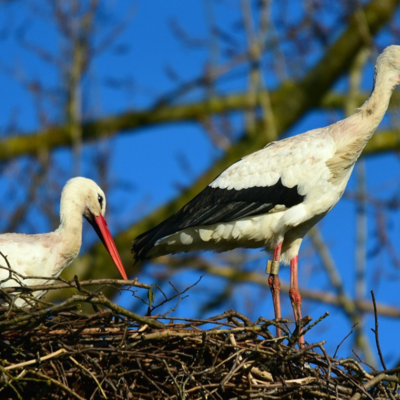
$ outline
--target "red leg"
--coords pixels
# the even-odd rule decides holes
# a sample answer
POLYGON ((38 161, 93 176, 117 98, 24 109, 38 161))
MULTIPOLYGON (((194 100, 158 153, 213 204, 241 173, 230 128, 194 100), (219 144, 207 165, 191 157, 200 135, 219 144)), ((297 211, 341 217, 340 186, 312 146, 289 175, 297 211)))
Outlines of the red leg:
MULTIPOLYGON (((278 274, 272 274, 272 272, 269 276, 268 281, 272 295, 274 308, 275 318, 280 320, 281 316, 280 295, 280 280, 278 274)), ((280 260, 282 246, 282 242, 275 248, 274 252, 273 261, 279 262, 280 260)), ((276 328, 276 333, 277 337, 281 337, 281 330, 278 328, 276 328)))
POLYGON ((274 250, 274 254, 273 259, 274 261, 278 261, 279 262, 280 260, 282 247, 282 243, 280 243, 274 250))
MULTIPOLYGON (((290 288, 289 293, 296 323, 298 323, 302 319, 301 308, 302 298, 300 292, 298 288, 298 256, 295 256, 290 262, 290 288)), ((299 343, 300 347, 304 347, 304 336, 300 336, 299 343)), ((300 326, 300 332, 302 330, 300 326)))

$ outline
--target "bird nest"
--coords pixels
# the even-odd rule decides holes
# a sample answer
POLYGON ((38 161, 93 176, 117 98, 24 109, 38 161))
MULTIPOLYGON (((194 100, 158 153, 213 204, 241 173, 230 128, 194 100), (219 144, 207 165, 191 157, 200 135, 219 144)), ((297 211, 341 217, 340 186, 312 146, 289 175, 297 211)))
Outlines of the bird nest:
MULTIPOLYGON (((141 316, 110 301, 102 292, 110 286, 134 292, 144 288, 149 294, 146 300, 151 311, 152 287, 133 281, 109 280, 96 280, 80 282, 76 279, 70 282, 59 280, 45 289, 71 288, 71 296, 60 304, 49 304, 31 297, 31 292, 42 287, 17 289, 26 302, 33 302, 31 309, 17 307, 9 293, 15 289, 3 289, 0 294, 10 304, 0 309, 0 399, 225 399, 362 399, 399 399, 397 370, 366 372, 361 363, 352 358, 338 359, 327 354, 323 341, 298 349, 299 331, 290 332, 284 319, 278 322, 261 318, 254 323, 234 310, 208 319, 173 319, 166 316, 141 316), (282 330, 283 336, 277 339, 273 333, 277 324, 282 330), (89 304, 92 310, 85 312, 84 304, 89 304)), ((315 324, 306 326, 305 331, 313 328, 315 324)))

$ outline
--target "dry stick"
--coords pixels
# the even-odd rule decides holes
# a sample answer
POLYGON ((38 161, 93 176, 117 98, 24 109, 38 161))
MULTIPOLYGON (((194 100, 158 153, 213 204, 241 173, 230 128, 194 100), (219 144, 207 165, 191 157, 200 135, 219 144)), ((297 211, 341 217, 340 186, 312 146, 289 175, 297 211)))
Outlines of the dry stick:
POLYGON ((12 270, 8 260, 8 256, 4 255, 0 250, 0 256, 5 260, 7 267, 2 267, 2 269, 4 269, 8 271, 9 275, 7 279, 5 280, 8 280, 12 278, 11 274, 12 272, 12 270))
POLYGON ((156 285, 157 287, 164 296, 165 300, 155 306, 153 306, 149 307, 149 313, 150 315, 153 311, 166 303, 171 301, 178 297, 178 300, 175 306, 163 314, 159 316, 159 318, 163 318, 167 316, 167 314, 168 314, 176 310, 180 302, 188 296, 182 297, 180 297, 184 294, 189 290, 191 289, 199 283, 203 277, 204 276, 200 276, 200 278, 193 284, 189 286, 181 292, 177 289, 175 287, 170 281, 168 282, 173 289, 177 293, 171 297, 167 297, 162 290, 158 285, 156 285))
POLYGON ((17 368, 21 368, 29 365, 36 364, 54 357, 67 352, 68 351, 63 348, 57 351, 47 355, 43 357, 41 357, 24 362, 5 367, 4 368, 5 370, 9 370, 17 368))
POLYGON ((23 399, 16 388, 14 387, 13 382, 18 380, 22 375, 22 372, 19 376, 15 377, 8 372, 2 367, 0 365, 0 372, 6 376, 6 380, 5 377, 1 376, 2 380, 2 385, 0 389, 0 393, 2 391, 9 386, 15 393, 17 396, 19 400, 23 400, 23 399))
POLYGON ((370 375, 375 376, 381 373, 381 372, 385 372, 387 375, 392 374, 399 374, 400 372, 400 367, 397 367, 383 371, 375 371, 370 373, 370 375))
POLYGON ((338 351, 341 346, 346 340, 353 332, 353 330, 356 324, 352 326, 351 330, 342 340, 338 345, 333 356, 333 358, 335 358, 338 351))
POLYGON ((65 391, 71 396, 79 400, 85 400, 84 398, 80 396, 68 387, 62 383, 54 379, 39 372, 33 370, 29 370, 30 373, 35 375, 45 380, 47 380, 59 387, 63 390, 65 391))
MULTIPOLYGON (((354 378, 350 376, 345 374, 342 370, 338 369, 337 370, 337 375, 340 376, 349 382, 360 391, 363 393, 364 397, 368 397, 370 400, 374 400, 371 395, 367 392, 365 387, 357 382, 354 378)), ((359 400, 359 398, 356 399, 359 400)))
POLYGON ((105 399, 107 399, 107 397, 95 375, 82 365, 76 360, 71 356, 70 355, 70 360, 74 362, 77 366, 87 373, 93 378, 102 394, 105 399))
MULTIPOLYGON (((213 328, 208 331, 195 331, 167 329, 160 331, 153 332, 148 334, 143 334, 137 339, 144 340, 151 340, 164 338, 175 337, 200 337, 204 335, 222 335, 229 334, 237 332, 239 333, 246 332, 259 332, 263 329, 259 326, 254 326, 252 327, 246 327, 227 329, 223 329, 213 328)), ((132 338, 136 338, 136 336, 132 336, 132 338)))
POLYGON ((364 376, 371 380, 372 376, 373 375, 368 374, 360 364, 359 362, 351 358, 345 358, 347 359, 342 359, 337 362, 338 365, 342 365, 346 367, 347 368, 349 368, 349 365, 353 365, 357 368, 351 368, 354 370, 360 373, 364 376))
POLYGON ((164 358, 163 360, 162 360, 166 368, 168 373, 172 379, 179 393, 180 398, 183 399, 186 397, 186 393, 181 391, 183 390, 182 389, 178 383, 174 375, 172 374, 167 362, 166 361, 164 358))
MULTIPOLYGON (((220 383, 220 386, 223 391, 224 385, 226 385, 236 372, 240 370, 248 361, 247 359, 243 359, 242 354, 246 351, 243 349, 239 349, 235 354, 236 359, 232 366, 230 370, 220 383)), ((229 336, 232 345, 235 350, 237 349, 237 343, 235 338, 232 332, 229 336)))
MULTIPOLYGON (((122 307, 117 305, 108 299, 101 293, 100 293, 94 297, 90 298, 86 296, 78 295, 74 295, 70 300, 77 301, 88 302, 96 304, 100 304, 105 306, 109 308, 119 314, 125 315, 126 317, 130 318, 135 321, 140 322, 144 324, 148 324, 151 328, 164 329, 165 325, 158 321, 141 316, 126 309, 122 307)), ((67 300, 65 303, 69 301, 67 300)))
POLYGON ((293 360, 300 357, 305 354, 310 350, 316 347, 324 346, 323 345, 327 342, 325 341, 320 341, 322 342, 315 343, 303 348, 303 349, 297 351, 296 353, 292 354, 289 355, 283 358, 283 361, 286 361, 293 360))
POLYGON ((326 312, 321 316, 314 322, 308 326, 309 327, 304 328, 303 332, 300 334, 302 335, 306 334, 305 333, 313 328, 323 320, 329 316, 330 315, 329 312, 326 312))
POLYGON ((138 359, 137 362, 138 366, 139 364, 140 371, 143 377, 147 380, 161 393, 169 399, 171 399, 171 398, 158 384, 147 375, 141 365, 140 361, 138 359))
POLYGON ((121 314, 135 321, 148 325, 153 328, 161 329, 166 328, 164 324, 158 321, 141 316, 115 304, 109 300, 101 293, 92 296, 74 295, 61 304, 37 312, 22 316, 15 317, 9 321, 0 321, 0 327, 4 327, 29 321, 35 316, 50 314, 54 313, 74 303, 81 302, 85 302, 104 305, 119 314, 121 314))
POLYGON ((380 346, 379 337, 379 332, 378 328, 379 324, 378 321, 378 317, 375 298, 373 290, 371 290, 371 294, 374 308, 375 328, 376 329, 371 328, 372 333, 374 331, 376 344, 379 356, 383 369, 386 370, 387 368, 384 361, 380 346))
MULTIPOLYGON (((75 280, 69 281, 61 280, 65 282, 61 283, 48 284, 29 286, 22 286, 10 287, 2 288, 2 291, 6 293, 30 291, 48 290, 56 290, 68 288, 77 288, 79 291, 79 288, 75 280)), ((78 282, 80 287, 95 285, 119 285, 150 289, 151 287, 150 285, 138 282, 137 278, 133 280, 113 279, 91 279, 78 282)), ((47 280, 45 279, 56 280, 53 278, 45 277, 41 276, 27 276, 22 279, 40 279, 47 280)))
MULTIPOLYGON (((225 313, 218 316, 213 317, 202 320, 197 318, 191 318, 169 317, 167 316, 162 318, 170 321, 168 326, 173 328, 176 327, 183 327, 181 328, 190 327, 195 327, 204 325, 208 324, 212 324, 220 326, 235 327, 235 326, 232 322, 228 321, 227 322, 217 320, 220 318, 224 318, 225 313), (174 321, 186 321, 186 323, 180 322, 175 324, 174 321)), ((152 317, 155 318, 160 316, 157 315, 152 317)), ((257 322, 253 324, 254 326, 257 322)))
MULTIPOLYGON (((257 333, 262 331, 262 328, 258 326, 227 329, 221 329, 213 328, 208 331, 182 331, 169 328, 160 332, 155 332, 148 334, 141 333, 147 328, 147 324, 146 324, 132 334, 129 338, 134 339, 140 335, 140 340, 149 340, 166 338, 171 337, 196 337, 212 335, 223 335, 236 332, 240 333, 245 332, 252 332, 257 333)), ((119 334, 123 333, 121 328, 87 328, 85 329, 64 329, 52 330, 47 333, 50 335, 63 335, 71 333, 79 332, 81 336, 89 335, 119 334)), ((276 339, 266 339, 265 342, 271 342, 276 339)))
MULTIPOLYGON (((324 319, 329 316, 329 312, 325 312, 325 314, 324 314, 318 318, 315 322, 304 328, 302 332, 298 332, 300 331, 296 328, 297 332, 293 336, 294 341, 292 342, 294 343, 298 341, 299 337, 304 335, 323 320, 324 319)), ((303 320, 307 318, 305 317, 304 317, 303 320)), ((303 327, 305 326, 304 324, 303 327)))
MULTIPOLYGON (((384 380, 394 381, 398 381, 397 377, 393 376, 388 376, 387 374, 383 373, 381 373, 373 379, 366 383, 363 387, 366 390, 380 382, 384 380)), ((361 398, 362 394, 358 392, 352 396, 350 400, 358 400, 361 398)))
MULTIPOLYGON (((5 260, 7 267, 0 266, 0 269, 6 269, 4 270, 8 271, 8 277, 4 279, 1 280, 0 283, 4 284, 6 282, 13 279, 12 270, 7 256, 5 255, 0 251, 0 256, 5 260)), ((8 296, 4 296, 9 300, 11 300, 11 305, 13 305, 15 300, 11 297, 7 295, 8 296)), ((7 319, 8 317, 8 316, 12 309, 12 307, 10 307, 6 314, 7 319)), ((0 287, 0 293, 2 294, 3 291, 0 287)), ((20 283, 19 279, 18 280, 20 283)))
MULTIPOLYGON (((23 323, 27 323, 29 320, 33 320, 36 316, 37 317, 54 314, 58 312, 71 309, 71 303, 73 303, 72 298, 71 298, 61 304, 53 306, 36 312, 31 312, 25 315, 17 316, 11 319, 3 321, 0 321, 0 329, 4 327, 8 327, 14 325, 14 324, 19 325, 23 323)), ((73 308, 77 307, 74 304, 73 308)))
MULTIPOLYGON (((265 322, 268 326, 271 325, 275 326, 275 327, 279 328, 284 332, 287 337, 290 337, 290 333, 289 330, 281 323, 287 323, 290 321, 287 319, 282 319, 284 318, 272 320, 268 320, 262 317, 261 317, 257 320, 260 321, 265 322)), ((281 336, 280 338, 275 338, 278 340, 280 340, 286 338, 285 336, 281 336)))
POLYGON ((330 358, 327 353, 325 349, 322 344, 318 346, 323 353, 325 358, 328 365, 327 386, 329 383, 330 380, 331 382, 332 364, 330 358))
POLYGON ((233 364, 230 370, 220 383, 220 386, 223 391, 224 386, 228 384, 230 379, 240 370, 244 367, 245 364, 249 362, 246 358, 244 361, 240 355, 240 354, 245 352, 244 350, 240 350, 236 355, 237 359, 233 364))
POLYGON ((66 329, 60 329, 52 330, 48 331, 48 335, 60 335, 73 334, 79 332, 80 337, 87 335, 92 336, 96 335, 115 334, 122 334, 124 328, 113 328, 98 327, 94 328, 88 328, 82 329, 78 328, 66 329))

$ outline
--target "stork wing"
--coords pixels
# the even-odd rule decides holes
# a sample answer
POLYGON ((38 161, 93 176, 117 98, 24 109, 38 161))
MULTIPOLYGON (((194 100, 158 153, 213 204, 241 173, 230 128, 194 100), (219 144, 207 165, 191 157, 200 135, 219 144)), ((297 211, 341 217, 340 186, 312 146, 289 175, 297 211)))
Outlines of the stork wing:
POLYGON ((198 226, 211 225, 224 222, 228 222, 248 217, 255 216, 267 213, 277 205, 281 205, 287 208, 291 207, 302 202, 304 196, 298 193, 297 187, 287 188, 279 180, 274 186, 260 187, 254 187, 242 190, 214 188, 209 186, 173 215, 154 228, 140 235, 134 240, 132 250, 137 260, 146 258, 147 251, 151 249, 157 240, 187 228, 198 226))
POLYGON ((226 170, 199 194, 173 215, 154 228, 138 236, 133 243, 132 252, 136 261, 146 258, 147 253, 159 239, 191 227, 212 225, 265 214, 278 206, 280 210, 292 207, 302 202, 307 193, 309 175, 315 175, 315 170, 321 169, 320 165, 325 165, 325 161, 332 154, 334 150, 325 137, 318 136, 316 131, 312 131, 312 141, 320 145, 311 149, 309 135, 302 135, 286 139, 269 145, 265 148, 246 157, 231 166, 226 170))

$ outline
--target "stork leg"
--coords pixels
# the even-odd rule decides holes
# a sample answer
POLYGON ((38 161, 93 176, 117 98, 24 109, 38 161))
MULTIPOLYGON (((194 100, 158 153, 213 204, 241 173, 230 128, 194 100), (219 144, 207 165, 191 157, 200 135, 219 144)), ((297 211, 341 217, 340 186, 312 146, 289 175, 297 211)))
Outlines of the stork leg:
MULTIPOLYGON (((298 286, 298 256, 296 256, 290 260, 290 288, 289 293, 293 310, 295 320, 297 324, 301 324, 302 317, 301 308, 302 298, 298 286)), ((299 337, 299 346, 304 348, 304 336, 299 337)), ((302 332, 302 327, 299 325, 299 332, 302 332)))
MULTIPOLYGON (((270 273, 268 280, 269 286, 272 294, 273 302, 274 307, 275 319, 281 319, 280 292, 280 280, 278 274, 270 273)), ((282 244, 281 242, 274 250, 273 260, 279 263, 281 254, 282 244)), ((281 330, 277 326, 276 331, 277 338, 281 336, 281 330)))

